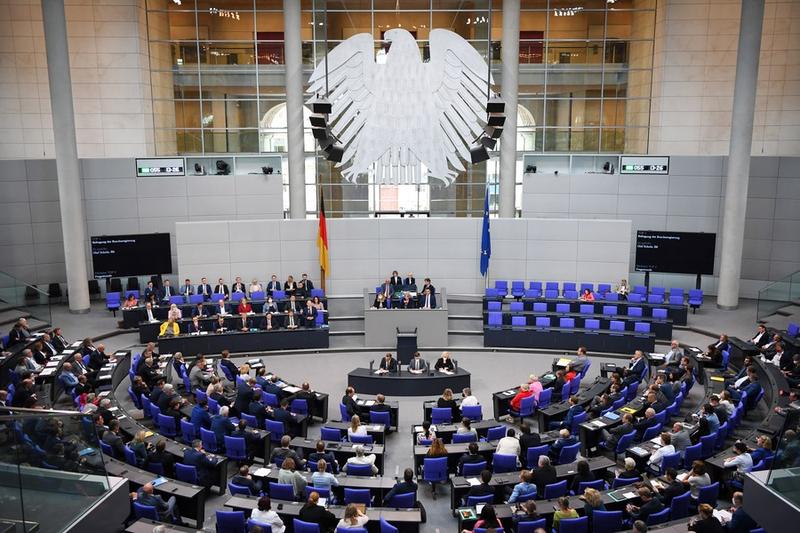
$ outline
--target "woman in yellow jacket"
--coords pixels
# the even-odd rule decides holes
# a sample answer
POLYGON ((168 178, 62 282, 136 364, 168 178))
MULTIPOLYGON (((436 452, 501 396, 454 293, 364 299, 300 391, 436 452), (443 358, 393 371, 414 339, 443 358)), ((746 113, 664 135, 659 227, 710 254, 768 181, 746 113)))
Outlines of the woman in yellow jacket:
POLYGON ((161 324, 160 329, 159 336, 172 335, 179 335, 180 331, 178 323, 174 319, 170 317, 167 321, 161 324))

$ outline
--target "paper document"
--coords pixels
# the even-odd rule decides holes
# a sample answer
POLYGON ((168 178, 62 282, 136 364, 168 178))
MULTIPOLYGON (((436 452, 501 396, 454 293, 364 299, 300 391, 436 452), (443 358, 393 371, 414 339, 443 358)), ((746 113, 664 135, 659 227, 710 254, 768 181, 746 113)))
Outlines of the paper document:
POLYGON ((253 472, 253 476, 258 477, 266 477, 270 474, 270 470, 269 468, 265 468, 261 467, 263 468, 259 468, 253 472))
POLYGON ((623 493, 623 495, 624 497, 629 499, 637 497, 637 494, 633 492, 627 492, 623 493))
POLYGON ((467 478, 466 480, 469 484, 471 486, 477 486, 481 484, 481 480, 477 478, 467 478))

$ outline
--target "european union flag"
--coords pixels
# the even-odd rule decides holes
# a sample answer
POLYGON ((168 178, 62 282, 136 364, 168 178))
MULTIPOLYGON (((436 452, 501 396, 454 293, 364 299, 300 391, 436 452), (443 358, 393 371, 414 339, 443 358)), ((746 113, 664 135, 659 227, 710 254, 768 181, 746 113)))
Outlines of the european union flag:
POLYGON ((491 254, 491 240, 490 233, 489 210, 489 190, 487 186, 485 197, 485 201, 483 217, 482 235, 482 239, 480 261, 480 271, 482 276, 486 276, 489 268, 489 261, 491 254))

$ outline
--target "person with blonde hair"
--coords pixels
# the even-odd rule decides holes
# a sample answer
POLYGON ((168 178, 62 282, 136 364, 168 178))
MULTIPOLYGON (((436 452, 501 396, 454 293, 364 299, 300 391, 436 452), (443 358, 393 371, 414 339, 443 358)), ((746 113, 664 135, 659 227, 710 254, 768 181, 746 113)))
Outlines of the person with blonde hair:
POLYGON ((133 451, 136 456, 137 464, 142 465, 147 459, 148 444, 146 440, 147 436, 146 431, 140 430, 135 434, 134 438, 128 446, 133 451))
POLYGON ((535 397, 538 403, 539 396, 543 390, 543 387, 538 376, 535 374, 531 374, 528 379, 529 392, 535 397))
POLYGON ((364 528, 369 519, 363 512, 361 512, 355 504, 351 503, 346 506, 343 518, 338 523, 336 529, 339 530, 343 530, 360 528, 364 528))
POLYGON ((360 417, 357 415, 353 415, 351 418, 351 422, 348 428, 348 439, 352 441, 352 438, 354 435, 359 436, 367 436, 367 428, 361 424, 360 417))
POLYGON ((599 491, 590 487, 584 491, 582 498, 584 501, 584 515, 589 517, 589 522, 592 523, 592 516, 594 511, 607 511, 603 503, 601 495, 599 491))

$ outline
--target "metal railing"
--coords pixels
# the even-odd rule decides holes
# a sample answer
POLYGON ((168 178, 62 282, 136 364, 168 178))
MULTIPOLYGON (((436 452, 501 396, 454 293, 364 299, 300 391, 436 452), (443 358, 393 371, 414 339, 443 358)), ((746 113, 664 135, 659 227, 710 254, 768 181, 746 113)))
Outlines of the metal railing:
POLYGON ((18 310, 21 317, 27 315, 47 324, 51 324, 51 300, 50 295, 47 291, 18 279, 5 272, 0 271, 0 312, 18 310))
POLYGON ((768 285, 764 289, 759 290, 757 304, 757 320, 762 321, 767 317, 774 314, 782 308, 792 304, 797 304, 800 299, 800 270, 789 275, 768 285))

